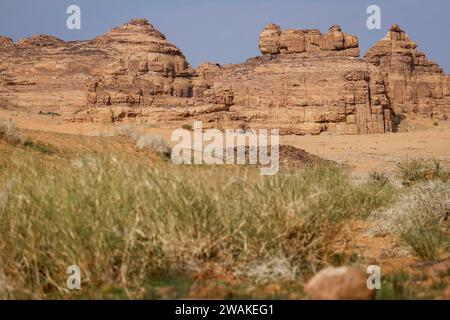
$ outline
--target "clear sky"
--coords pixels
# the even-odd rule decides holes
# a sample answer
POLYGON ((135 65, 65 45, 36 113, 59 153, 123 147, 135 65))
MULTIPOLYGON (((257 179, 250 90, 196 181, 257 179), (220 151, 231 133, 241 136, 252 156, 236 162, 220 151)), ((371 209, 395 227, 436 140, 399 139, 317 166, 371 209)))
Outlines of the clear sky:
POLYGON ((450 72, 450 1, 445 0, 255 0, 117 0, 0 0, 0 34, 11 37, 15 40, 36 34, 50 34, 65 40, 79 40, 92 38, 114 27, 124 23, 131 18, 146 18, 172 42, 183 51, 191 65, 195 66, 202 62, 209 61, 221 63, 238 63, 258 54, 258 34, 270 21, 284 28, 318 28, 325 32, 331 24, 339 24, 345 32, 359 36, 362 55, 376 41, 384 37, 387 30, 392 23, 398 23, 430 58, 440 64, 446 72, 450 72), (66 25, 66 8, 73 3, 81 7, 82 19, 81 30, 67 30, 66 25), (380 5, 382 15, 382 30, 369 30, 366 26, 367 15, 366 10, 370 4, 380 5))

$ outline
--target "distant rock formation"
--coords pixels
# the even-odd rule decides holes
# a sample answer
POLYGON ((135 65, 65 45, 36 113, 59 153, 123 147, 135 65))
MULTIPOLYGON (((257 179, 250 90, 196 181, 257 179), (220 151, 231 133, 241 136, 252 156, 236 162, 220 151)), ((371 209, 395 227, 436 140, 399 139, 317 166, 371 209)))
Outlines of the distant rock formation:
POLYGON ((323 35, 318 29, 302 30, 290 29, 282 31, 278 25, 272 24, 268 24, 260 35, 259 47, 262 54, 266 54, 295 53, 302 53, 306 52, 311 53, 315 56, 324 55, 328 55, 331 51, 333 55, 341 55, 359 57, 359 49, 357 37, 346 34, 341 31, 341 27, 336 25, 330 27, 329 32, 323 35))
POLYGON ((445 118, 450 111, 449 79, 437 65, 428 61, 399 27, 394 26, 386 37, 366 53, 366 60, 359 59, 358 39, 343 32, 339 26, 333 26, 324 35, 318 30, 284 30, 273 24, 268 25, 260 34, 259 45, 262 55, 240 64, 221 66, 210 62, 191 69, 182 52, 172 44, 145 19, 134 19, 92 40, 67 42, 50 36, 41 35, 19 40, 15 45, 10 38, 0 36, 0 107, 23 108, 36 113, 56 112, 69 121, 91 121, 112 122, 138 118, 153 125, 174 127, 196 119, 204 121, 206 127, 231 128, 279 128, 282 134, 317 134, 324 132, 339 134, 365 134, 389 132, 393 130, 394 113, 415 113, 427 116, 445 118))
POLYGON ((218 95, 225 93, 233 96, 233 103, 228 112, 219 119, 226 126, 232 125, 238 119, 254 128, 279 128, 282 134, 318 134, 325 131, 340 134, 362 134, 392 131, 392 115, 383 80, 377 68, 354 57, 359 55, 357 38, 341 32, 340 26, 332 26, 327 34, 323 35, 317 30, 289 30, 283 31, 276 25, 270 24, 261 33, 259 46, 263 56, 251 59, 240 64, 221 67, 214 65, 201 65, 196 71, 203 80, 202 87, 211 88, 206 92, 218 95))
POLYGON ((397 114, 416 114, 441 119, 446 119, 450 113, 450 79, 437 64, 428 60, 424 53, 417 50, 417 46, 399 26, 394 23, 388 32, 385 38, 375 44, 365 55, 365 60, 378 67, 382 74, 384 80, 388 87, 388 94, 392 107, 397 114))

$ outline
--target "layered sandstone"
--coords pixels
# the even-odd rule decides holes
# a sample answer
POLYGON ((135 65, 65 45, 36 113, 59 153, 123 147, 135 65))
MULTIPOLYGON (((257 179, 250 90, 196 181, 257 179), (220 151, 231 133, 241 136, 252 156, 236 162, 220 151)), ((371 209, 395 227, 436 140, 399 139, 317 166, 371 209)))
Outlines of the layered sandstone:
POLYGON ((450 79, 437 64, 428 60, 424 53, 417 49, 417 44, 411 40, 407 34, 397 25, 393 25, 388 32, 385 38, 375 44, 365 55, 365 60, 378 67, 381 72, 388 89, 388 94, 392 107, 397 114, 415 114, 442 119, 446 119, 450 113, 450 79))
POLYGON ((33 112, 59 114, 67 121, 96 121, 109 122, 138 120, 157 126, 178 126, 196 119, 204 121, 206 127, 231 128, 277 128, 284 134, 318 134, 324 132, 336 134, 366 134, 393 131, 394 108, 397 112, 414 112, 417 108, 422 114, 445 115, 449 107, 448 80, 437 65, 429 62, 400 29, 392 28, 388 36, 368 52, 365 60, 359 59, 358 39, 342 31, 339 26, 333 26, 324 35, 318 30, 284 30, 273 24, 268 25, 260 34, 259 45, 262 55, 240 64, 221 66, 212 62, 192 69, 179 49, 169 41, 145 19, 134 19, 90 41, 65 42, 52 36, 39 35, 20 40, 15 44, 8 37, 0 37, 0 107, 19 108, 33 112))
POLYGON ((167 41, 164 36, 145 20, 135 19, 90 41, 65 42, 54 37, 40 35, 20 40, 14 46, 7 40, 0 39, 1 43, 7 43, 0 46, 0 89, 1 97, 0 104, 47 112, 57 112, 76 121, 98 120, 98 116, 107 120, 137 114, 136 108, 156 106, 180 106, 186 103, 185 98, 192 95, 192 79, 194 72, 179 49, 167 41), (99 110, 88 110, 91 108, 99 108, 99 110))
POLYGON ((226 66, 219 69, 214 66, 215 78, 210 76, 210 89, 203 92, 212 95, 222 97, 225 93, 233 96, 233 103, 225 113, 216 115, 214 120, 226 127, 240 121, 253 128, 279 128, 282 134, 318 134, 325 131, 340 134, 354 134, 381 133, 392 130, 391 110, 386 96, 384 83, 377 69, 362 61, 352 58, 333 57, 307 58, 297 54, 285 54, 274 56, 264 56, 251 59, 242 64, 226 66))
POLYGON ((278 25, 272 24, 268 24, 260 34, 259 47, 262 54, 271 54, 271 55, 283 53, 311 53, 315 56, 328 55, 331 50, 334 55, 338 55, 358 57, 359 55, 358 38, 342 32, 341 27, 336 25, 330 27, 329 31, 324 35, 318 29, 300 30, 294 29, 282 30, 278 25))
POLYGON ((216 96, 218 103, 226 104, 227 98, 233 96, 233 102, 225 113, 217 114, 212 119, 224 126, 231 126, 240 121, 252 128, 279 128, 282 134, 317 134, 324 132, 343 134, 356 134, 381 133, 392 130, 392 113, 386 93, 384 82, 377 68, 355 57, 359 51, 357 38, 342 32, 340 26, 332 26, 327 34, 323 35, 317 30, 290 30, 282 31, 277 25, 269 24, 260 35, 260 49, 263 56, 254 58, 240 64, 221 67, 213 64, 202 65, 197 68, 198 78, 195 86, 203 89, 198 91, 198 98, 216 96))

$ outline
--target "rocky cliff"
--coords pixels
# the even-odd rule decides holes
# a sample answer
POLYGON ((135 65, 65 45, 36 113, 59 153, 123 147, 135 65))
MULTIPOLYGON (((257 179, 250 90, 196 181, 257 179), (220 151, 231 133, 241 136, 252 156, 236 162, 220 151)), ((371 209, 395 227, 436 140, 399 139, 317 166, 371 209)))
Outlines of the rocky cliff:
POLYGON ((254 58, 240 64, 221 67, 216 65, 203 65, 196 69, 200 79, 197 83, 208 89, 207 93, 229 92, 233 97, 233 103, 228 112, 218 118, 227 126, 233 125, 233 121, 240 120, 252 127, 261 128, 279 128, 283 134, 318 134, 325 131, 340 134, 354 134, 381 133, 392 130, 392 113, 384 82, 377 68, 357 58, 359 51, 357 38, 342 32, 340 26, 332 26, 324 36, 317 30, 290 30, 282 31, 277 25, 269 24, 260 35, 259 47, 263 56, 254 58))
POLYGON ((406 33, 397 25, 393 25, 388 32, 385 38, 375 44, 365 55, 365 60, 378 67, 387 86, 391 104, 396 114, 416 114, 441 119, 446 119, 450 113, 450 79, 437 64, 428 60, 424 53, 419 51, 416 43, 412 41, 406 33))
POLYGON ((389 35, 367 52, 365 60, 359 59, 358 39, 342 31, 339 26, 333 26, 324 35, 318 30, 284 30, 273 24, 268 25, 260 34, 259 45, 262 55, 240 64, 222 66, 215 64, 204 64, 194 69, 190 67, 183 54, 146 20, 134 19, 90 41, 65 42, 55 37, 40 35, 20 40, 16 43, 6 37, 0 37, 0 106, 61 115, 67 121, 92 121, 113 122, 134 119, 162 126, 178 126, 196 119, 203 120, 208 127, 280 128, 282 134, 318 134, 322 132, 341 134, 366 134, 393 131, 394 112, 416 113, 444 118, 449 111, 449 80, 437 65, 428 61, 399 27, 391 28, 389 35))

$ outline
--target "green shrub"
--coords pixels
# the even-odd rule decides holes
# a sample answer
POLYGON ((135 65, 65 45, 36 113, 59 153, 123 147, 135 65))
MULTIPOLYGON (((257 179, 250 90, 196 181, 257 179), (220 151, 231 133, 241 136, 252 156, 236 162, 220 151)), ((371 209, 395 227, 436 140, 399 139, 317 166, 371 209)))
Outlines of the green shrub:
POLYGON ((381 186, 384 186, 390 183, 390 181, 388 177, 381 173, 377 172, 374 172, 369 175, 369 180, 371 183, 378 184, 381 186))

